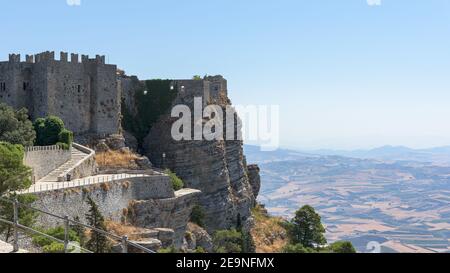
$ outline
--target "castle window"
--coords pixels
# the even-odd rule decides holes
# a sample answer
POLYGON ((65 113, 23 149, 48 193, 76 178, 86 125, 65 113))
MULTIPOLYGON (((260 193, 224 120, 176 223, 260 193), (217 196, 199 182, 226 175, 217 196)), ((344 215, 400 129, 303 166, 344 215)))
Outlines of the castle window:
POLYGON ((78 93, 82 92, 81 91, 81 85, 78 85, 78 93))
POLYGON ((6 91, 6 83, 4 82, 0 82, 0 91, 6 91))

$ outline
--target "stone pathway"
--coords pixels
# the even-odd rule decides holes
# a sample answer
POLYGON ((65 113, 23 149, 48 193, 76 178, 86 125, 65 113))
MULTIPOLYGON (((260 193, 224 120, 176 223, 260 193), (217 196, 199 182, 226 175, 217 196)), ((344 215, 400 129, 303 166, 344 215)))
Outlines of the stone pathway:
POLYGON ((47 183, 58 182, 58 177, 63 174, 71 168, 89 156, 90 155, 79 150, 74 147, 72 147, 71 154, 71 159, 56 169, 51 172, 46 176, 37 182, 38 183, 47 183))
MULTIPOLYGON (((0 254, 8 253, 12 253, 13 249, 13 247, 12 245, 7 243, 3 241, 0 241, 0 254)), ((27 251, 25 250, 19 250, 18 254, 19 253, 27 253, 27 251)))
MULTIPOLYGON (((62 189, 75 188, 91 185, 116 181, 132 178, 139 177, 148 177, 151 175, 141 174, 128 174, 122 173, 124 174, 112 174, 98 175, 74 180, 67 182, 39 182, 33 185, 27 190, 20 192, 21 194, 28 193, 34 193, 50 191, 62 189)), ((157 176, 162 174, 156 173, 157 176)))

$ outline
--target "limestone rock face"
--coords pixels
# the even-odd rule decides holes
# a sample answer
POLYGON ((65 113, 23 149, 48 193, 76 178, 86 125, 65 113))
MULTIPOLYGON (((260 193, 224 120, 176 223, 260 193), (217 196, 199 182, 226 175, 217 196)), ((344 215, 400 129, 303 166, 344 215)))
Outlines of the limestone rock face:
POLYGON ((260 173, 260 169, 258 165, 248 165, 247 170, 248 168, 248 173, 250 185, 252 186, 252 190, 255 197, 256 199, 258 195, 261 187, 261 180, 260 173))
POLYGON ((127 220, 134 226, 146 228, 169 228, 174 230, 174 245, 179 248, 183 244, 183 240, 189 218, 193 208, 197 201, 197 197, 200 192, 196 190, 189 189, 185 189, 176 192, 174 198, 144 200, 131 202, 127 211, 131 212, 131 217, 127 220))
MULTIPOLYGON (((203 140, 185 140, 177 141, 172 138, 171 133, 172 125, 177 119, 171 118, 168 114, 161 117, 159 121, 153 125, 151 130, 144 142, 145 153, 154 165, 160 168, 169 168, 179 176, 184 182, 186 187, 200 190, 199 204, 203 207, 205 214, 204 224, 207 231, 212 234, 215 230, 234 228, 247 221, 256 202, 255 195, 247 174, 247 168, 243 151, 243 142, 239 140, 215 140, 211 141, 203 140)), ((174 100, 174 105, 181 104, 188 105, 193 113, 193 99, 188 93, 199 93, 189 89, 191 84, 183 82, 184 91, 174 100)), ((223 91, 214 101, 224 110, 230 103, 223 91)), ((204 124, 208 120, 199 120, 204 124)), ((224 125, 226 121, 224 116, 224 125)))
POLYGON ((199 247, 203 248, 206 252, 211 253, 213 250, 213 243, 212 238, 208 233, 208 232, 199 226, 195 224, 191 223, 189 223, 187 229, 187 233, 190 234, 190 239, 191 243, 187 245, 189 246, 190 244, 190 250, 194 250, 199 247))
POLYGON ((126 131, 123 131, 123 135, 125 140, 125 146, 131 149, 131 150, 136 152, 138 149, 138 140, 130 133, 126 131))

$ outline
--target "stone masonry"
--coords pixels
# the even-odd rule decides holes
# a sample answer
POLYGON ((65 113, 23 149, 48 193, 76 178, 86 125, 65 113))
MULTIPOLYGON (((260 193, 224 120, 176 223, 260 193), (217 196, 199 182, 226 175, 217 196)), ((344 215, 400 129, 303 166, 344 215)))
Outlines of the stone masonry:
POLYGON ((54 52, 45 52, 35 55, 27 55, 25 61, 21 61, 21 56, 16 54, 10 54, 8 61, 0 62, 0 102, 4 102, 16 108, 27 108, 32 119, 53 115, 59 116, 65 123, 67 128, 78 134, 91 133, 99 135, 106 135, 117 134, 120 130, 120 91, 117 80, 117 69, 116 65, 105 64, 105 56, 96 56, 93 60, 82 54, 80 62, 78 54, 72 54, 69 62, 68 53, 60 52, 60 59, 56 61, 54 52))

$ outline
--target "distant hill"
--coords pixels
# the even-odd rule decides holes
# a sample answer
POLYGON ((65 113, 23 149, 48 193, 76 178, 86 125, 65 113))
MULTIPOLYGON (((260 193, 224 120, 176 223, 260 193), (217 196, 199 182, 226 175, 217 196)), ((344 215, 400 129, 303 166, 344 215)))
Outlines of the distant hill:
POLYGON ((438 147, 426 149, 414 149, 403 146, 385 146, 369 150, 352 150, 348 151, 344 150, 337 150, 323 149, 307 151, 298 151, 286 149, 282 149, 272 152, 261 152, 257 146, 245 146, 248 158, 254 158, 262 162, 286 160, 295 160, 303 157, 326 156, 338 156, 365 159, 375 159, 387 161, 411 161, 432 163, 438 165, 450 165, 450 146, 438 147))

